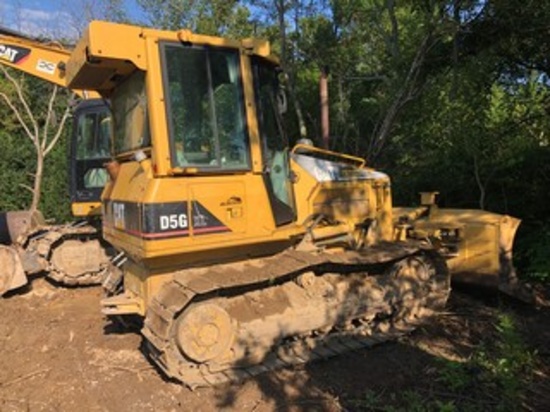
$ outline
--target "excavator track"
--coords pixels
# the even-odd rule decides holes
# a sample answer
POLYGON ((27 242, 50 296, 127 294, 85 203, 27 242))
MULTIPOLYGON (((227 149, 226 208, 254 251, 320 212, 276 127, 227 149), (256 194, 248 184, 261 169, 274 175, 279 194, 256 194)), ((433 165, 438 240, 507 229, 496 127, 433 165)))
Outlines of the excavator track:
POLYGON ((106 268, 109 264, 109 257, 100 239, 100 234, 96 228, 88 223, 78 225, 54 225, 41 228, 27 236, 22 248, 23 252, 22 257, 27 272, 34 273, 41 271, 45 271, 48 277, 64 285, 94 285, 101 284, 106 268))
POLYGON ((180 381, 192 388, 239 381, 277 368, 331 357, 349 351, 371 346, 395 338, 412 331, 425 317, 444 306, 450 290, 449 274, 444 261, 437 253, 408 245, 386 244, 360 251, 334 254, 325 252, 313 253, 289 250, 269 258, 199 269, 189 269, 175 273, 173 280, 166 283, 150 303, 142 331, 150 357, 167 375, 180 381))

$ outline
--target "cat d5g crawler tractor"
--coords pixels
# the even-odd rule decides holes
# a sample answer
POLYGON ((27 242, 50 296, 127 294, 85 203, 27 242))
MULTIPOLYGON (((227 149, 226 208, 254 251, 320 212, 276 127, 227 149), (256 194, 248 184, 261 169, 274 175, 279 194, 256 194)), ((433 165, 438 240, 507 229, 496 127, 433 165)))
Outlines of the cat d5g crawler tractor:
POLYGON ((95 90, 112 102, 114 160, 109 166, 110 179, 103 193, 104 238, 127 256, 121 271, 112 271, 105 283, 112 295, 101 302, 106 315, 138 315, 145 318, 142 331, 150 357, 167 374, 193 387, 240 379, 285 364, 300 363, 376 343, 411 330, 425 316, 445 305, 449 292, 449 272, 435 244, 402 225, 394 225, 389 176, 366 167, 362 159, 301 144, 290 149, 282 118, 286 104, 278 82, 279 67, 266 42, 255 40, 237 41, 198 35, 185 30, 171 32, 93 21, 66 64, 69 87, 95 90))

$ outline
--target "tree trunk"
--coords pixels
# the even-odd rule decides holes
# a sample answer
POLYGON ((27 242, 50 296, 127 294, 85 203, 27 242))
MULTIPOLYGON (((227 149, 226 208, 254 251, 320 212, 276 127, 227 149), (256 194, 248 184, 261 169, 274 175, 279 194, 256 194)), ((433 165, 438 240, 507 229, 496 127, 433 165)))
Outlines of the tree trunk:
POLYGON ((329 111, 328 81, 328 68, 324 66, 321 70, 319 81, 319 88, 320 110, 321 123, 322 143, 322 147, 325 149, 329 149, 330 141, 330 134, 329 111))
POLYGON ((286 8, 284 0, 275 0, 275 5, 277 12, 277 17, 280 35, 281 49, 281 65, 288 76, 288 88, 289 96, 292 101, 298 121, 299 127, 300 137, 303 138, 307 137, 307 131, 303 114, 300 104, 295 91, 295 78, 294 71, 290 66, 288 57, 287 44, 286 27, 285 20, 286 8))
POLYGON ((400 87, 392 101, 381 122, 375 131, 374 135, 369 144, 369 152, 367 156, 370 163, 374 163, 380 155, 401 112, 404 106, 414 99, 420 91, 419 77, 424 65, 425 60, 432 43, 432 34, 428 33, 420 45, 404 79, 400 87))
POLYGON ((39 148, 37 148, 36 159, 36 169, 33 186, 33 195, 31 204, 30 211, 33 212, 37 211, 40 202, 41 194, 41 187, 43 175, 44 167, 44 156, 43 151, 39 148))

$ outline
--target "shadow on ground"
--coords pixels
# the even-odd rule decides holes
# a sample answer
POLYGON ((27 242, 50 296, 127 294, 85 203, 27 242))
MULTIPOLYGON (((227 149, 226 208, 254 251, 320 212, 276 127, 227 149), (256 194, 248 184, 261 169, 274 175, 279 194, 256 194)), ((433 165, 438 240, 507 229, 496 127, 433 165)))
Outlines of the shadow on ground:
POLYGON ((550 312, 549 308, 537 309, 494 294, 479 296, 454 291, 451 297, 446 311, 430 320, 409 336, 368 349, 363 349, 330 359, 258 376, 239 385, 221 387, 215 390, 216 407, 223 409, 266 411, 303 411, 408 410, 417 405, 424 410, 437 410, 446 405, 461 410, 495 410, 516 410, 517 406, 527 410, 550 410, 550 404, 550 312), (499 318, 504 313, 513 316, 526 351, 535 355, 533 370, 526 373, 526 381, 517 398, 503 404, 500 391, 506 388, 493 387, 494 382, 487 381, 488 372, 470 362, 477 352, 499 346, 499 318), (249 403, 245 394, 251 390, 260 392, 262 396, 249 403))

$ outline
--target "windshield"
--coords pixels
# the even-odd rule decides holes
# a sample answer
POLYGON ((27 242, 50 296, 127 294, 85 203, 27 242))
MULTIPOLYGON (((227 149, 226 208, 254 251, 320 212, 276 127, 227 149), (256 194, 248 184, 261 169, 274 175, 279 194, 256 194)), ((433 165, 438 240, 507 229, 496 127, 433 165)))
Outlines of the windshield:
POLYGON ((117 88, 111 99, 111 103, 113 119, 114 146, 115 154, 118 154, 150 146, 149 129, 147 111, 147 102, 145 88, 145 73, 141 71, 136 71, 123 83, 117 88))
POLYGON ((249 143, 246 130, 238 51, 234 50, 187 46, 178 44, 163 44, 164 66, 165 70, 164 83, 167 97, 167 108, 172 155, 172 164, 176 167, 197 167, 203 169, 250 169, 249 143))

